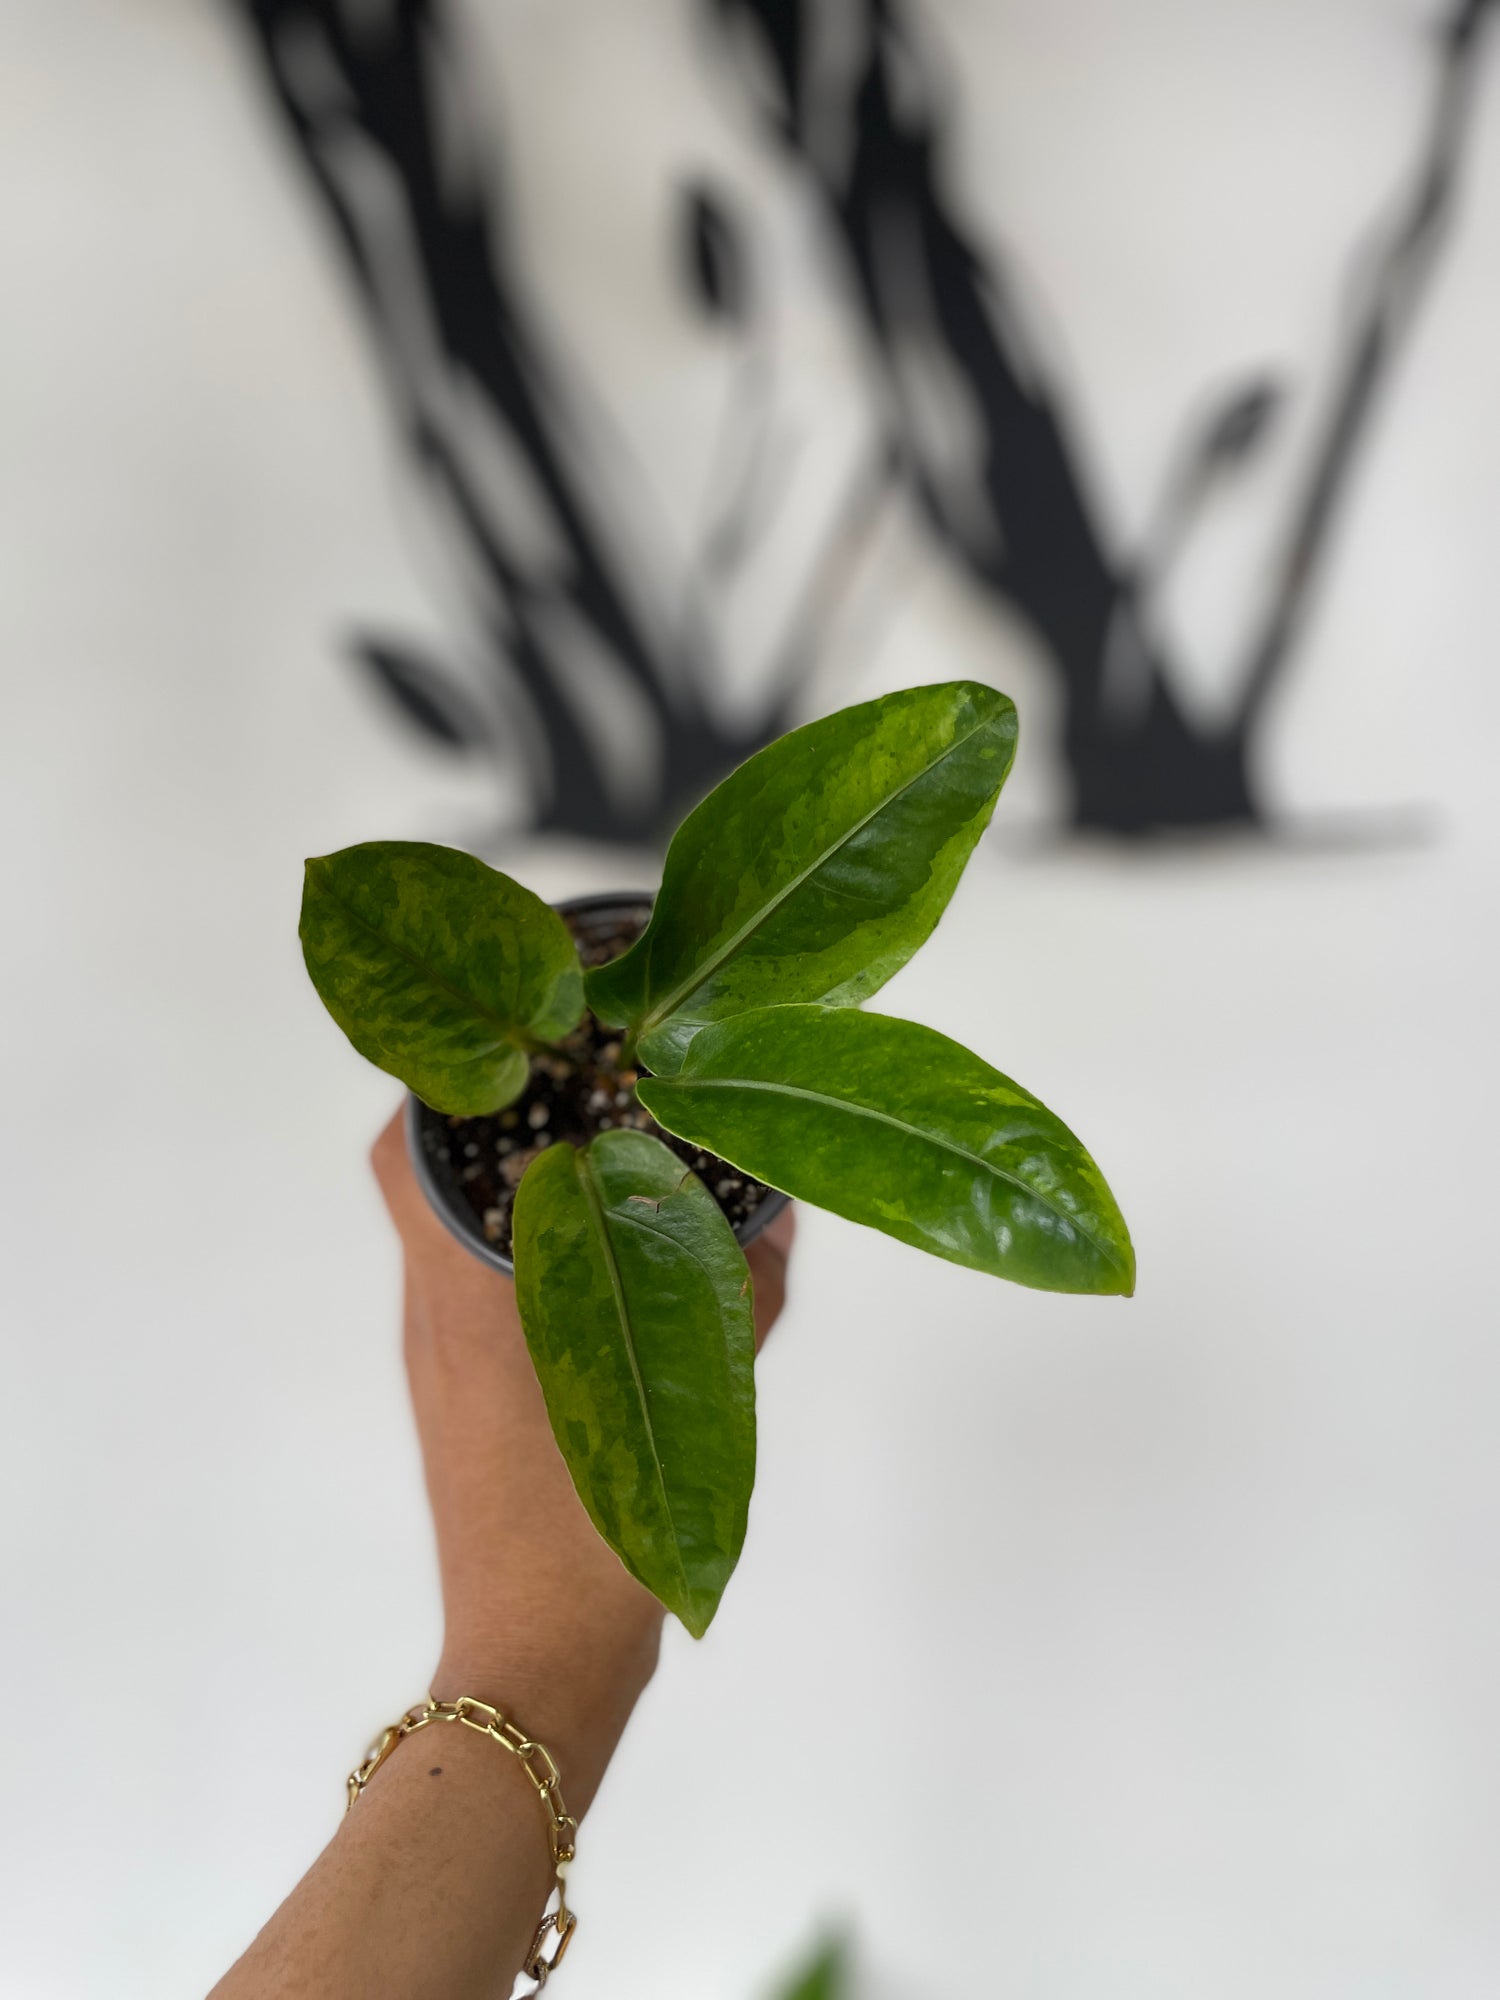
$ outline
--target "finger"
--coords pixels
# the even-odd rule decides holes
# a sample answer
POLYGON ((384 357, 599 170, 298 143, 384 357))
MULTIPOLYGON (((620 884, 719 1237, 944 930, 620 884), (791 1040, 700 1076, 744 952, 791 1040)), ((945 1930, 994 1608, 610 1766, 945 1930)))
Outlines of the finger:
POLYGON ((758 1240, 762 1244, 777 1250, 785 1263, 789 1256, 797 1225, 797 1211, 792 1203, 786 1202, 768 1225, 758 1240))
POLYGON ((422 1212, 429 1207, 416 1181, 410 1158, 406 1130, 406 1108, 404 1102, 383 1128, 371 1150, 371 1164, 380 1190, 392 1220, 404 1241, 411 1237, 414 1227, 420 1228, 422 1212))
POLYGON ((782 1210, 759 1238, 749 1246, 746 1255, 753 1279, 757 1351, 763 1343, 781 1312, 785 1302, 789 1255, 796 1227, 794 1210, 789 1206, 782 1210))
POLYGON ((415 1176, 407 1138, 406 1107, 404 1102, 380 1133, 371 1150, 371 1164, 385 1204, 409 1259, 456 1266, 468 1256, 441 1222, 415 1176))
POLYGON ((405 1107, 404 1101, 386 1124, 373 1144, 370 1155, 371 1164, 382 1193, 389 1205, 393 1204, 395 1193, 404 1176, 410 1173, 404 1127, 405 1107))

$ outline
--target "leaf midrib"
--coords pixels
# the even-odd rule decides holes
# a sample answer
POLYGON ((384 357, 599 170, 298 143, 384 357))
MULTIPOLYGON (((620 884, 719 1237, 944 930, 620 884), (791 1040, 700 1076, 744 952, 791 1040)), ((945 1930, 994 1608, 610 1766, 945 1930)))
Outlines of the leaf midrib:
POLYGON ((954 739, 923 768, 875 804, 859 821, 847 829, 755 914, 687 981, 681 984, 658 1008, 649 1010, 636 1034, 638 1043, 680 1010, 681 1004, 709 980, 752 934, 823 865, 872 821, 995 720, 994 713, 980 720, 962 736, 954 739))
POLYGON ((899 1132, 946 1151, 1014 1187, 1043 1206, 1090 1244, 1107 1262, 1125 1276, 1129 1268, 1108 1244, 1082 1225, 1079 1219, 1014 1173, 937 1134, 873 1107, 801 1086, 750 1078, 677 1077, 651 1078, 653 1092, 659 1088, 691 1090, 715 1089, 748 1090, 800 1099, 888 1125, 899 1132))
POLYGON ((641 1412, 659 1493, 671 1533, 671 1549, 686 1604, 693 1595, 682 1558, 678 1525, 668 1491, 626 1303, 621 1275, 609 1232, 607 1209, 586 1152, 580 1148, 574 1150, 578 1176, 595 1219, 624 1346, 641 1412))

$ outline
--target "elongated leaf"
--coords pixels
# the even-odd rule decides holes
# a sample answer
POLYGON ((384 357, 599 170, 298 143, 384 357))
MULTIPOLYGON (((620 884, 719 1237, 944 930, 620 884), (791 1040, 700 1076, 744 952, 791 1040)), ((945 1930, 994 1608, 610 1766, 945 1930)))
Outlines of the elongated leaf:
POLYGON ((755 1464, 753 1304, 748 1266, 729 1225, 707 1190, 657 1138, 620 1129, 602 1134, 584 1151, 556 1143, 536 1158, 520 1184, 515 1207, 515 1262, 519 1311, 558 1445, 595 1526, 627 1567, 697 1637, 706 1630, 741 1551, 755 1464))
POLYGON ((989 817, 1014 755, 1017 716, 1008 698, 976 683, 955 682, 899 692, 847 709, 792 732, 747 761, 688 816, 671 843, 650 924, 627 954, 587 975, 589 1003, 602 1020, 634 1029, 645 1064, 660 1074, 674 1074, 692 1037, 703 1024, 754 1009, 794 1002, 856 1005, 883 984, 930 936, 989 817))
POLYGON ((1134 1257, 1125 1223, 1101 1174, 1075 1136, 1035 1098, 955 1042, 921 1025, 851 1010, 795 1006, 753 1013, 700 1031, 677 1077, 642 1079, 638 1095, 664 1128, 707 1148, 771 1185, 955 1262, 1047 1291, 1129 1294, 1134 1284, 1134 1257))
POLYGON ((526 1044, 557 1039, 574 1027, 583 1012, 581 973, 575 948, 562 918, 528 890, 466 853, 425 843, 387 842, 360 845, 307 861, 300 930, 307 969, 325 1005, 361 1055, 399 1078, 435 1109, 454 1115, 483 1115, 510 1101, 524 1087, 529 1067, 526 1044))

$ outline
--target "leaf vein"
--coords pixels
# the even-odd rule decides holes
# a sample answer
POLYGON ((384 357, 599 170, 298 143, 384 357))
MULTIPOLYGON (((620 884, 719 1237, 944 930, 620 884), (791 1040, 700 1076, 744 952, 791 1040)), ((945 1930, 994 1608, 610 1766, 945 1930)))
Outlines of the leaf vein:
POLYGON ((707 962, 642 1019, 637 1039, 642 1039, 678 1012, 683 1002, 706 983, 756 930, 762 926, 819 869, 874 820, 986 728, 992 727, 996 716, 990 715, 977 722, 963 735, 948 743, 939 754, 900 786, 883 797, 856 823, 847 829, 744 923, 707 962))
POLYGON ((622 1278, 609 1232, 609 1216, 586 1153, 578 1148, 575 1154, 580 1181, 597 1224, 622 1339, 640 1407, 656 1481, 671 1532, 672 1553, 686 1602, 692 1594, 683 1563, 679 1531, 668 1490, 625 1298, 622 1278))
POLYGON ((712 1290, 717 1291, 716 1273, 691 1245, 639 1214, 621 1212, 619 1219, 673 1244, 695 1263, 705 1276, 712 1290))
POLYGON ((1014 1172, 988 1160, 953 1141, 879 1109, 801 1086, 749 1078, 696 1077, 652 1078, 652 1095, 663 1090, 698 1090, 711 1089, 750 1090, 789 1097, 829 1107, 887 1125, 900 1132, 948 1152, 1001 1181, 1005 1181, 1045 1207, 1092 1246, 1110 1265, 1125 1274, 1129 1268, 1110 1245, 1084 1226, 1078 1218, 1014 1172))

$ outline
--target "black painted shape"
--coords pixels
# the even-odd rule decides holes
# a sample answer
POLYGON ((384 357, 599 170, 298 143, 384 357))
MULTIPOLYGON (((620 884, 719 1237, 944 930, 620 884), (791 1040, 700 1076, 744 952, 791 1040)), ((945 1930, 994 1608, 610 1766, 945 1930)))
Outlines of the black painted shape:
MULTIPOLYGON (((754 102, 828 207, 885 385, 888 440, 852 484, 779 647, 765 711, 743 729, 718 722, 704 692, 714 670, 711 601, 748 557, 767 508, 766 372, 747 342, 745 460, 666 618, 648 608, 577 442, 587 431, 584 402, 531 320, 523 274, 502 217, 466 158, 494 152, 494 114, 470 111, 464 59, 445 0, 234 0, 253 27, 289 128, 343 245, 415 465, 476 590, 485 681, 479 704, 451 675, 392 639, 364 639, 355 655, 385 695, 431 743, 491 755, 509 739, 536 783, 535 825, 608 840, 660 839, 728 767, 788 726, 857 557, 895 479, 912 488, 939 541, 983 586, 1029 619, 1060 671, 1074 823, 1125 834, 1262 821, 1250 770, 1260 716, 1295 651, 1362 439, 1451 215, 1482 27, 1498 0, 1459 0, 1440 33, 1437 97, 1411 188, 1373 256, 1316 449, 1287 527, 1266 616, 1248 642, 1240 705, 1224 727, 1208 730, 1185 711, 1152 614, 1153 599, 1199 506, 1265 438, 1285 397, 1280 384, 1238 387, 1184 451, 1142 547, 1112 551, 1100 528, 1061 394, 1031 342, 1003 261, 984 257, 953 210, 942 168, 952 110, 906 0, 852 0, 842 16, 856 59, 838 76, 805 60, 814 0, 703 0, 711 19, 760 45, 754 102), (613 719, 624 703, 655 764, 644 780, 613 719), (496 452, 508 463, 509 500, 495 498, 496 452)), ((696 184, 684 191, 686 278, 701 307, 737 331, 754 310, 743 234, 719 195, 696 184)))
POLYGON ((491 732, 463 685, 408 645, 376 637, 362 637, 352 642, 352 655, 399 713, 422 734, 444 749, 461 754, 483 749, 490 741, 491 732))
POLYGON ((814 184, 844 250, 873 353, 883 370, 895 450, 940 543, 986 588, 1022 612, 1043 640, 1063 682, 1063 748, 1072 782, 1074 824, 1124 834, 1262 822, 1263 812, 1251 775, 1255 732, 1299 638, 1375 400, 1419 300, 1453 204, 1482 28, 1497 0, 1460 0, 1439 37, 1438 90, 1411 188, 1370 262, 1373 276, 1348 337, 1316 453, 1295 501, 1262 627, 1250 639, 1238 708, 1219 729, 1195 723, 1174 692, 1178 676, 1150 616, 1152 592, 1207 486, 1252 450, 1274 416, 1280 392, 1268 383, 1239 390, 1187 462, 1148 548, 1121 556, 1108 548, 1070 432, 1066 403, 1029 338, 1003 261, 985 258, 957 217, 944 185, 943 143, 952 121, 938 70, 906 0, 851 0, 842 17, 853 60, 813 67, 818 0, 704 0, 760 117, 814 184))
POLYGON ((720 193, 699 180, 683 189, 685 248, 685 262, 690 288, 698 297, 707 315, 733 323, 744 323, 751 311, 749 261, 732 211, 720 193))
MULTIPOLYGON (((636 589, 620 526, 638 543, 644 524, 605 519, 590 465, 578 461, 588 411, 534 325, 514 245, 481 177, 464 162, 496 154, 495 113, 470 111, 464 53, 443 0, 369 0, 356 10, 333 0, 235 0, 252 28, 286 124, 340 239, 411 455, 466 572, 476 579, 493 744, 509 734, 536 787, 534 826, 609 841, 659 841, 727 770, 791 724, 794 673, 779 676, 764 712, 743 726, 721 721, 705 693, 712 669, 711 637, 695 603, 654 615, 636 589), (641 737, 654 766, 641 783, 641 737)), ((359 657, 427 738, 441 740, 453 707, 393 641, 365 642, 359 657)), ((722 215, 700 219, 725 311, 742 303, 722 215)))

